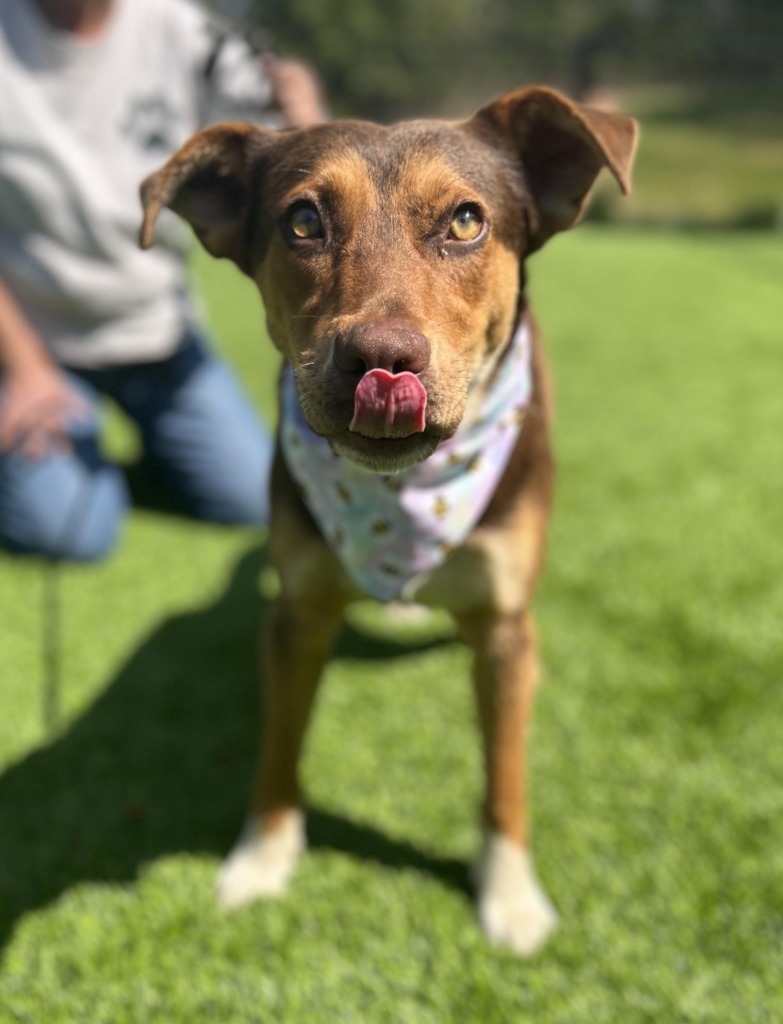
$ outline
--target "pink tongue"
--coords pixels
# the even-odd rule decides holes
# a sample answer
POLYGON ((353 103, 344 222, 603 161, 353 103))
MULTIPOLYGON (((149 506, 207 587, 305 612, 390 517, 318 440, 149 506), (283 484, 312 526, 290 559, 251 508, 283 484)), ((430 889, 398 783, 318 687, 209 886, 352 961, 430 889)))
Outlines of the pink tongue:
POLYGON ((349 430, 371 438, 401 438, 425 430, 426 390, 414 373, 406 372, 392 374, 382 369, 372 369, 364 375, 356 388, 354 413, 349 430))

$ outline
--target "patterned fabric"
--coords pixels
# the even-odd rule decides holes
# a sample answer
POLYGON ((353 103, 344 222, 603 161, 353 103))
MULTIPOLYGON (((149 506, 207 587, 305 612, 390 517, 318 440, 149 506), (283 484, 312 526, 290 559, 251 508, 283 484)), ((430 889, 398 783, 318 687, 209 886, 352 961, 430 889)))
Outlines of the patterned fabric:
POLYGON ((300 408, 291 367, 286 367, 283 378, 281 416, 282 449, 289 468, 314 519, 357 586, 381 601, 413 597, 422 576, 438 567, 452 549, 460 545, 480 519, 499 482, 520 432, 532 390, 529 326, 523 320, 497 370, 494 381, 476 417, 464 424, 427 459, 395 475, 374 474, 333 453, 328 442, 311 431, 300 408))

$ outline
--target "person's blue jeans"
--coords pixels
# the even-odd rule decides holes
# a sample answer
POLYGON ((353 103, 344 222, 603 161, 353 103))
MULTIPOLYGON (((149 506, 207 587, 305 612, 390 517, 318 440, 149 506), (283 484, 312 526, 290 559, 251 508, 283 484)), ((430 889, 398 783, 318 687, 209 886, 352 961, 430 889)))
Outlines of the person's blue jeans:
POLYGON ((190 335, 172 357, 162 362, 93 371, 67 371, 72 386, 90 403, 90 415, 72 424, 72 451, 31 460, 16 452, 0 452, 0 546, 12 552, 83 561, 98 559, 108 553, 117 541, 130 499, 123 472, 104 458, 99 451, 99 394, 110 396, 140 428, 146 462, 174 505, 191 517, 227 524, 257 524, 266 522, 268 513, 268 483, 273 447, 272 437, 260 422, 229 368, 209 351, 200 340, 190 335))

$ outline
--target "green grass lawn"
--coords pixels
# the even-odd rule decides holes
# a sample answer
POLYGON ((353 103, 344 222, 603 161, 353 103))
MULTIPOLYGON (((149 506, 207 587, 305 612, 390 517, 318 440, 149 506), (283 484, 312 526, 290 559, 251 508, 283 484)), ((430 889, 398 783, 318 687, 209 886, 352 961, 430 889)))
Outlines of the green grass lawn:
MULTIPOLYGON (((670 1024, 746 1024, 782 1021, 783 865, 783 611, 781 346, 783 249, 777 237, 736 234, 701 236, 584 228, 552 243, 532 264, 532 292, 547 335, 557 382, 559 490, 547 572, 537 601, 545 666, 533 742, 535 846, 540 874, 562 915, 562 926, 545 952, 526 963, 486 946, 467 895, 467 863, 475 853, 479 763, 470 708, 467 658, 442 618, 419 630, 394 631, 371 605, 358 605, 327 678, 306 758, 311 848, 287 898, 225 915, 212 902, 213 877, 241 822, 255 748, 254 627, 275 584, 265 566, 263 538, 139 512, 130 519, 121 551, 102 566, 62 570, 61 723, 45 725, 42 688, 42 566, 0 559, 0 1022, 356 1024, 670 1024)), ((228 266, 198 263, 215 321, 255 397, 271 410, 275 372, 258 323, 258 302, 228 266)), ((128 443, 115 424, 112 444, 128 443)))

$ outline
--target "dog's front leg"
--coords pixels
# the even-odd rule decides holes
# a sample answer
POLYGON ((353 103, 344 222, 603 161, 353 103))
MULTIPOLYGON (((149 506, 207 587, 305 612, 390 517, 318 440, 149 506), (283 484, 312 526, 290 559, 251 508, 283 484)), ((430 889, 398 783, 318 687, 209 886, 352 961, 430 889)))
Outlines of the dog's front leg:
POLYGON ((292 601, 283 595, 273 606, 265 624, 262 637, 262 678, 263 716, 258 774, 250 814, 242 835, 223 866, 217 884, 219 901, 226 907, 236 907, 262 896, 277 895, 283 891, 306 844, 298 772, 300 755, 321 672, 330 652, 342 618, 342 605, 337 599, 315 605, 292 601))
POLYGON ((474 651, 474 682, 478 717, 483 740, 486 787, 483 811, 484 847, 477 869, 478 915, 490 941, 529 956, 543 944, 558 918, 536 877, 530 852, 527 804, 527 775, 525 748, 530 723, 537 670, 536 635, 531 613, 507 614, 487 611, 459 617, 461 637, 474 651))

